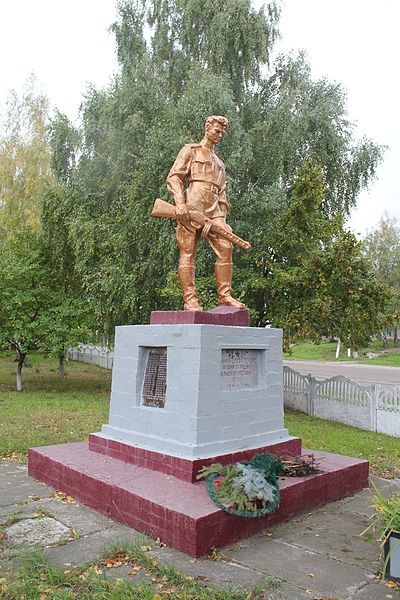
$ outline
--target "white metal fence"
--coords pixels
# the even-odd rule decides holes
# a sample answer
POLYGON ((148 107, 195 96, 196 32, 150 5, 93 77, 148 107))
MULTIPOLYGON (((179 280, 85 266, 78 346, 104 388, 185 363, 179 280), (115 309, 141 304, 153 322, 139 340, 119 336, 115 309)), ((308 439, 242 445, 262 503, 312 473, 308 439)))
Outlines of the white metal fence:
POLYGON ((93 364, 108 369, 112 369, 114 354, 113 349, 104 346, 84 345, 77 346, 79 347, 69 349, 68 354, 69 359, 90 364, 93 364))
MULTIPOLYGON (((310 375, 306 376, 285 365, 283 369, 284 387, 284 402, 285 406, 301 411, 313 416, 345 423, 355 427, 384 433, 393 436, 400 437, 400 386, 375 384, 363 386, 354 381, 343 376, 337 376, 324 380, 316 379, 310 375)), ((82 345, 69 350, 69 359, 96 365, 111 370, 115 353, 109 347, 86 345, 82 345)))
POLYGON ((375 384, 363 386, 354 381, 342 376, 337 376, 323 380, 318 380, 310 375, 306 376, 285 365, 284 370, 284 405, 299 410, 313 416, 342 422, 358 428, 381 432, 393 436, 400 437, 400 386, 375 384))

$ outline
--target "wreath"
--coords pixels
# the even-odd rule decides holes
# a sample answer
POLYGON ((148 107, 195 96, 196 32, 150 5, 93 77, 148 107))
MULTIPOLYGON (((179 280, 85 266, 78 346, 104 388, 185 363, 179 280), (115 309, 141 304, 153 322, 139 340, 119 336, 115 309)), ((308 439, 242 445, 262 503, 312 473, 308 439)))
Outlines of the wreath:
POLYGON ((196 479, 207 478, 207 490, 210 497, 219 508, 233 515, 252 518, 264 516, 276 511, 279 506, 280 499, 278 477, 285 470, 281 459, 273 454, 255 454, 251 461, 224 465, 217 463, 201 468, 196 479))

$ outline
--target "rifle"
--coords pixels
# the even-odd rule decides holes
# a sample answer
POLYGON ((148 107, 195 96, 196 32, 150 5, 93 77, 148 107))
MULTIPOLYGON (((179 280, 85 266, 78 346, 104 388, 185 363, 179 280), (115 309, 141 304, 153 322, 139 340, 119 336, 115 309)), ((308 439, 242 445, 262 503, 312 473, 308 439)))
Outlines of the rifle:
MULTIPOLYGON (((202 230, 202 237, 206 237, 210 232, 226 239, 237 245, 245 250, 251 249, 251 244, 223 227, 213 223, 212 220, 206 217, 198 211, 189 209, 190 223, 196 230, 202 230)), ((176 219, 176 208, 171 204, 157 197, 152 210, 151 215, 155 217, 170 218, 176 219)))

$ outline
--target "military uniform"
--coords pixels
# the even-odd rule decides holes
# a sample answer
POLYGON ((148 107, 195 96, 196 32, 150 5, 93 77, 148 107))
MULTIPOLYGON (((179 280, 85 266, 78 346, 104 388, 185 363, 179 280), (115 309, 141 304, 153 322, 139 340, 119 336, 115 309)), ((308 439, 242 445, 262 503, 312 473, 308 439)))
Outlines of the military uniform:
MULTIPOLYGON (((220 157, 213 151, 200 144, 187 144, 180 151, 170 171, 166 181, 168 189, 178 207, 185 205, 200 212, 219 226, 226 227, 226 215, 228 208, 226 193, 226 183, 224 163, 220 157)), ((176 230, 176 236, 180 254, 178 272, 184 292, 185 310, 202 310, 198 303, 195 288, 195 256, 201 233, 193 227, 178 222, 176 230)), ((232 243, 224 238, 213 235, 207 235, 206 239, 216 255, 215 267, 219 301, 219 304, 227 304, 240 307, 245 306, 231 298, 232 260, 232 243)))

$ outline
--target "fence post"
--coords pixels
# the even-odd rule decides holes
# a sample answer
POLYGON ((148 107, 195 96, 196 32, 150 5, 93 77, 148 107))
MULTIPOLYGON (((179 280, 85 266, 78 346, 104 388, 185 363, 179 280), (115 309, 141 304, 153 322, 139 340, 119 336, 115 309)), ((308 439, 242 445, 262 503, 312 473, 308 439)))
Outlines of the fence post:
POLYGON ((308 389, 307 408, 307 412, 310 416, 314 416, 315 410, 315 393, 314 395, 316 381, 312 376, 311 374, 308 374, 307 378, 308 384, 308 389))
POLYGON ((370 405, 370 427, 371 431, 377 431, 377 419, 378 403, 380 388, 380 384, 371 384, 370 405))

